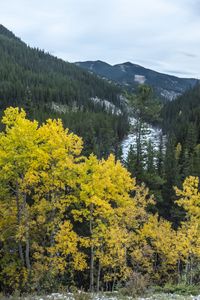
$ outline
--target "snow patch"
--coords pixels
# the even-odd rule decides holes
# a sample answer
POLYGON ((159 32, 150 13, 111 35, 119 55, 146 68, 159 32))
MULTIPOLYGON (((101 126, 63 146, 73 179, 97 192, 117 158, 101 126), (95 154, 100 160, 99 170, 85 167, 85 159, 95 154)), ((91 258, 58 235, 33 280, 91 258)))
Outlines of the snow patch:
POLYGON ((72 106, 73 107, 68 108, 70 107, 67 105, 62 104, 54 102, 52 102, 51 105, 51 109, 61 114, 61 113, 65 113, 69 111, 71 111, 75 112, 79 109, 78 108, 77 106, 75 101, 72 106))
POLYGON ((170 91, 163 89, 161 89, 161 93, 160 93, 162 97, 163 97, 169 100, 169 101, 173 101, 174 100, 179 96, 182 94, 174 91, 170 91))
POLYGON ((146 80, 146 77, 142 75, 137 75, 137 73, 134 77, 134 81, 137 83, 142 84, 144 84, 146 80))
MULTIPOLYGON (((191 296, 193 295, 187 296, 183 296, 176 294, 172 294, 168 293, 170 294, 156 294, 151 296, 143 297, 139 297, 135 299, 140 300, 200 300, 200 295, 198 296, 191 296)), ((51 294, 46 296, 42 298, 43 297, 34 297, 35 300, 47 300, 45 299, 52 300, 74 300, 74 298, 73 294, 69 293, 65 294, 53 293, 51 294)), ((110 296, 107 294, 101 293, 103 294, 98 294, 94 293, 96 294, 92 294, 91 299, 94 300, 118 300, 121 298, 120 297, 117 292, 116 295, 111 294, 110 296)), ((127 300, 132 299, 132 297, 126 297, 127 300)))
MULTIPOLYGON (((150 140, 152 143, 152 145, 156 151, 157 150, 159 149, 160 139, 160 135, 162 134, 162 130, 159 128, 154 127, 148 124, 145 124, 146 129, 147 127, 146 134, 142 136, 141 142, 143 143, 144 142, 148 143, 150 140)), ((134 127, 136 124, 137 120, 133 117, 132 116, 129 120, 129 122, 132 128, 132 132, 130 132, 126 138, 123 141, 121 145, 122 147, 122 157, 125 161, 127 159, 128 153, 130 149, 131 145, 136 146, 136 135, 134 132, 134 127)))
POLYGON ((105 110, 112 113, 113 114, 120 115, 122 113, 121 109, 118 108, 113 104, 107 100, 105 99, 101 99, 96 96, 97 97, 94 97, 90 98, 92 102, 93 101, 95 104, 99 104, 103 107, 105 107, 105 110))
POLYGON ((89 68, 90 71, 93 71, 94 67, 94 63, 92 63, 89 68))
POLYGON ((119 68, 120 66, 121 71, 126 73, 126 69, 124 65, 120 65, 119 68))
POLYGON ((67 105, 63 105, 58 103, 52 102, 51 108, 53 108, 51 109, 59 113, 65 113, 69 110, 68 109, 67 105))

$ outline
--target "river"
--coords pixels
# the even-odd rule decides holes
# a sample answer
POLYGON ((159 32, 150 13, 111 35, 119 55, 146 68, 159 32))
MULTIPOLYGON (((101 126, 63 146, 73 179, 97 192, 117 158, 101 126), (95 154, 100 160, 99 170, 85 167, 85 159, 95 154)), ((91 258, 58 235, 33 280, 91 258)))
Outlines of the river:
MULTIPOLYGON (((146 123, 145 122, 146 133, 142 136, 141 143, 146 142, 147 145, 149 140, 150 142, 151 140, 152 145, 155 150, 158 150, 160 141, 160 137, 162 133, 162 131, 160 128, 154 127, 146 123)), ((131 145, 135 146, 136 144, 136 135, 134 132, 134 128, 136 123, 136 119, 133 117, 132 116, 129 120, 131 126, 130 133, 124 139, 121 145, 122 147, 122 157, 125 161, 126 159, 131 145)))

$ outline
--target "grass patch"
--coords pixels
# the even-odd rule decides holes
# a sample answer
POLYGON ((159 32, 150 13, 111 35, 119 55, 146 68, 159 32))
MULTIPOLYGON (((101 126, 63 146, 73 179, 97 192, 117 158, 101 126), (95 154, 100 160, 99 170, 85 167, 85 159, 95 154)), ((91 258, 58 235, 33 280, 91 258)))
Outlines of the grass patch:
POLYGON ((200 294, 200 285, 191 285, 179 284, 177 285, 167 284, 163 287, 155 287, 153 288, 153 292, 160 293, 172 294, 185 295, 191 295, 196 296, 200 294))

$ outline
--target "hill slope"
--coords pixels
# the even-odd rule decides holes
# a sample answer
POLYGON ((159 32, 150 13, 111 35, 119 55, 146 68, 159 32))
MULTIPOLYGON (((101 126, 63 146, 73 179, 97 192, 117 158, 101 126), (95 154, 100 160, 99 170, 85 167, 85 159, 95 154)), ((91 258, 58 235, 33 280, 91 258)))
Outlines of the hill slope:
POLYGON ((21 100, 25 98, 26 94, 25 93, 28 86, 33 96, 35 102, 47 101, 49 102, 53 100, 65 104, 74 105, 74 103, 79 107, 82 105, 89 105, 91 97, 105 98, 110 101, 116 104, 118 101, 118 97, 119 89, 96 77, 86 72, 72 64, 63 61, 49 54, 39 50, 30 48, 11 32, 1 25, 0 28, 0 74, 1 78, 0 95, 1 99, 12 102, 21 100))
POLYGON ((159 95, 169 100, 172 100, 178 96, 182 94, 188 89, 196 84, 197 80, 195 79, 190 79, 180 78, 173 76, 160 73, 157 72, 129 62, 118 64, 113 66, 101 61, 88 61, 84 62, 78 62, 75 64, 89 71, 109 80, 111 80, 129 88, 135 88, 136 85, 140 83, 145 83, 153 87, 159 95))
POLYGON ((78 67, 75 65, 66 62, 40 50, 29 47, 4 26, 0 25, 0 112, 8 106, 17 106, 24 107, 28 112, 30 116, 42 121, 49 117, 62 117, 66 126, 84 138, 88 152, 93 151, 100 156, 105 155, 112 151, 127 131, 128 127, 128 121, 122 114, 118 116, 114 113, 114 107, 118 112, 121 107, 120 93, 120 89, 78 67))
POLYGON ((176 134, 174 135, 178 137, 178 141, 185 142, 185 138, 187 134, 188 128, 191 126, 195 128, 196 140, 199 144, 200 140, 200 84, 197 84, 196 86, 189 90, 179 97, 172 102, 166 104, 163 109, 163 126, 165 131, 170 131, 176 134))

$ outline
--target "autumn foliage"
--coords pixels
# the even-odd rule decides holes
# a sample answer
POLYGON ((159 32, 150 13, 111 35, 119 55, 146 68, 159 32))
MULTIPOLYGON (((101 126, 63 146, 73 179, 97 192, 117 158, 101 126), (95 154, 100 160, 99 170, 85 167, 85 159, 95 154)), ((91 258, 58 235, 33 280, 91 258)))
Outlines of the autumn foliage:
POLYGON ((2 119, 4 129, 0 136, 0 278, 1 290, 10 293, 16 289, 23 291, 32 291, 51 290, 61 285, 69 289, 75 286, 92 291, 102 289, 111 289, 119 284, 124 285, 134 273, 148 274, 152 283, 164 283, 170 279, 176 282, 194 283, 199 277, 198 269, 200 257, 200 198, 198 178, 190 177, 185 180, 182 190, 176 189, 177 199, 177 204, 183 207, 186 213, 185 219, 176 230, 170 222, 150 213, 154 200, 144 185, 138 186, 124 167, 111 155, 106 159, 99 160, 92 154, 87 158, 80 155, 83 145, 81 138, 64 129, 61 120, 47 120, 45 124, 40 125, 35 121, 28 120, 24 110, 10 107, 6 110, 2 119))

